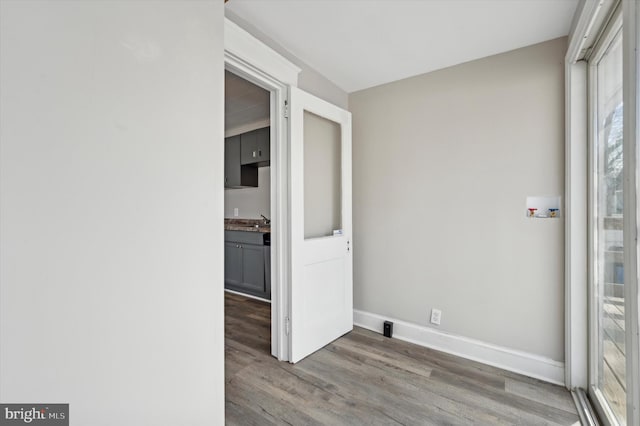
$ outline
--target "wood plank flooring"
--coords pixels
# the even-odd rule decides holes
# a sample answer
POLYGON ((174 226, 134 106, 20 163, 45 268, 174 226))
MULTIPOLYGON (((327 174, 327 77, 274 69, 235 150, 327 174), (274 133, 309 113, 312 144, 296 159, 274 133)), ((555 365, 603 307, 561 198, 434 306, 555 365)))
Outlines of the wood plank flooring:
POLYGON ((278 361, 270 355, 270 304, 236 295, 225 293, 226 423, 230 425, 568 425, 580 424, 570 392, 561 387, 398 340, 385 338, 381 335, 357 327, 351 332, 295 365, 278 361))

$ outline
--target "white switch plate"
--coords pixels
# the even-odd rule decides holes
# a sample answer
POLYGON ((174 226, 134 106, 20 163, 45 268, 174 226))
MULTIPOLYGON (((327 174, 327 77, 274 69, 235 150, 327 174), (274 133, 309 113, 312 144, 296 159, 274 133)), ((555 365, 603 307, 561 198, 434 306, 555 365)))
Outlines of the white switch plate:
POLYGON ((238 208, 234 208, 234 217, 238 217, 239 215, 239 210, 238 208))
POLYGON ((440 325, 441 321, 442 312, 438 309, 432 309, 431 313, 431 317, 430 321, 431 323, 436 325, 440 325))

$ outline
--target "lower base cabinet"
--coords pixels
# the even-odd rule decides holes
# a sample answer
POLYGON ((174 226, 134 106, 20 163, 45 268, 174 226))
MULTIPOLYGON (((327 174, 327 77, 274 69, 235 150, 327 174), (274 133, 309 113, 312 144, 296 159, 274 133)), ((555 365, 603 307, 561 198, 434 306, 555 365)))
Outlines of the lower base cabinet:
POLYGON ((233 231, 225 231, 225 288, 263 298, 270 300, 270 279, 267 279, 267 272, 265 266, 265 249, 270 249, 270 247, 255 243, 259 242, 262 238, 262 234, 253 232, 233 231))

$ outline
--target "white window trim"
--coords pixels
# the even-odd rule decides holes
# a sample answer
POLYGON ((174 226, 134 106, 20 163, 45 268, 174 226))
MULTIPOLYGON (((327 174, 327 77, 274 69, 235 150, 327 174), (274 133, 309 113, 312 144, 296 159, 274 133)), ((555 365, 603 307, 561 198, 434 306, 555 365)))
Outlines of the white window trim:
MULTIPOLYGON (((638 143, 640 143, 640 129, 638 125, 640 121, 640 79, 638 75, 640 57, 637 51, 640 46, 640 7, 637 1, 624 0, 622 4, 623 8, 623 102, 624 106, 623 117, 623 135, 625 155, 624 170, 630 171, 625 177, 625 196, 624 229, 625 263, 633 267, 625 269, 625 302, 627 306, 625 314, 627 341, 634 350, 626 352, 626 367, 628 377, 640 378, 640 338, 639 339, 640 299, 638 269, 638 226, 640 222, 640 208, 638 208, 638 164, 638 143)), ((627 425, 640 425, 640 379, 627 384, 627 425)))
POLYGON ((587 286, 588 278, 587 234, 588 224, 588 184, 587 165, 588 161, 587 102, 587 64, 582 62, 567 63, 565 69, 566 111, 565 194, 566 211, 565 243, 565 384, 568 389, 587 388, 588 368, 587 286))
POLYGON ((614 4, 613 0, 604 2, 587 1, 580 3, 569 39, 569 45, 565 60, 565 117, 566 121, 565 170, 565 207, 566 215, 565 238, 565 384, 568 389, 588 388, 588 325, 587 321, 588 301, 588 220, 588 85, 586 62, 582 60, 595 39, 610 7, 614 4))
MULTIPOLYGON (((593 1, 586 0, 580 3, 569 40, 568 52, 565 59, 566 123, 566 207, 565 298, 565 371, 566 388, 588 388, 588 300, 587 287, 589 266, 588 261, 588 131, 587 66, 581 59, 588 53, 587 49, 598 36, 610 8, 617 2, 613 0, 593 1)), ((640 142, 640 77, 640 56, 637 51, 640 46, 640 6, 636 1, 622 0, 623 14, 624 71, 624 133, 625 153, 625 170, 630 171, 625 177, 625 230, 626 242, 625 261, 633 267, 625 269, 625 298, 629 303, 627 311, 628 339, 635 350, 634 356, 627 355, 627 371, 634 377, 640 377, 640 293, 638 289, 638 251, 637 228, 640 223, 640 210, 637 206, 639 177, 637 166, 640 162, 637 147, 640 142)), ((640 384, 636 381, 627 387, 628 424, 640 424, 640 384)))

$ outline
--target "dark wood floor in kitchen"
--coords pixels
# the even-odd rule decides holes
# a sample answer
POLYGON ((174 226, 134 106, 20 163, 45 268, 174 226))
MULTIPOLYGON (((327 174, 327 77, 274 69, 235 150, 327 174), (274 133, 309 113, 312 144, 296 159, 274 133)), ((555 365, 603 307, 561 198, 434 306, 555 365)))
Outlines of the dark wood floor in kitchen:
POLYGON ((376 333, 357 327, 351 332, 295 365, 278 361, 270 355, 270 304, 236 295, 225 293, 226 421, 229 425, 466 425, 574 425, 579 421, 570 393, 561 387, 394 339, 388 339, 376 333))

